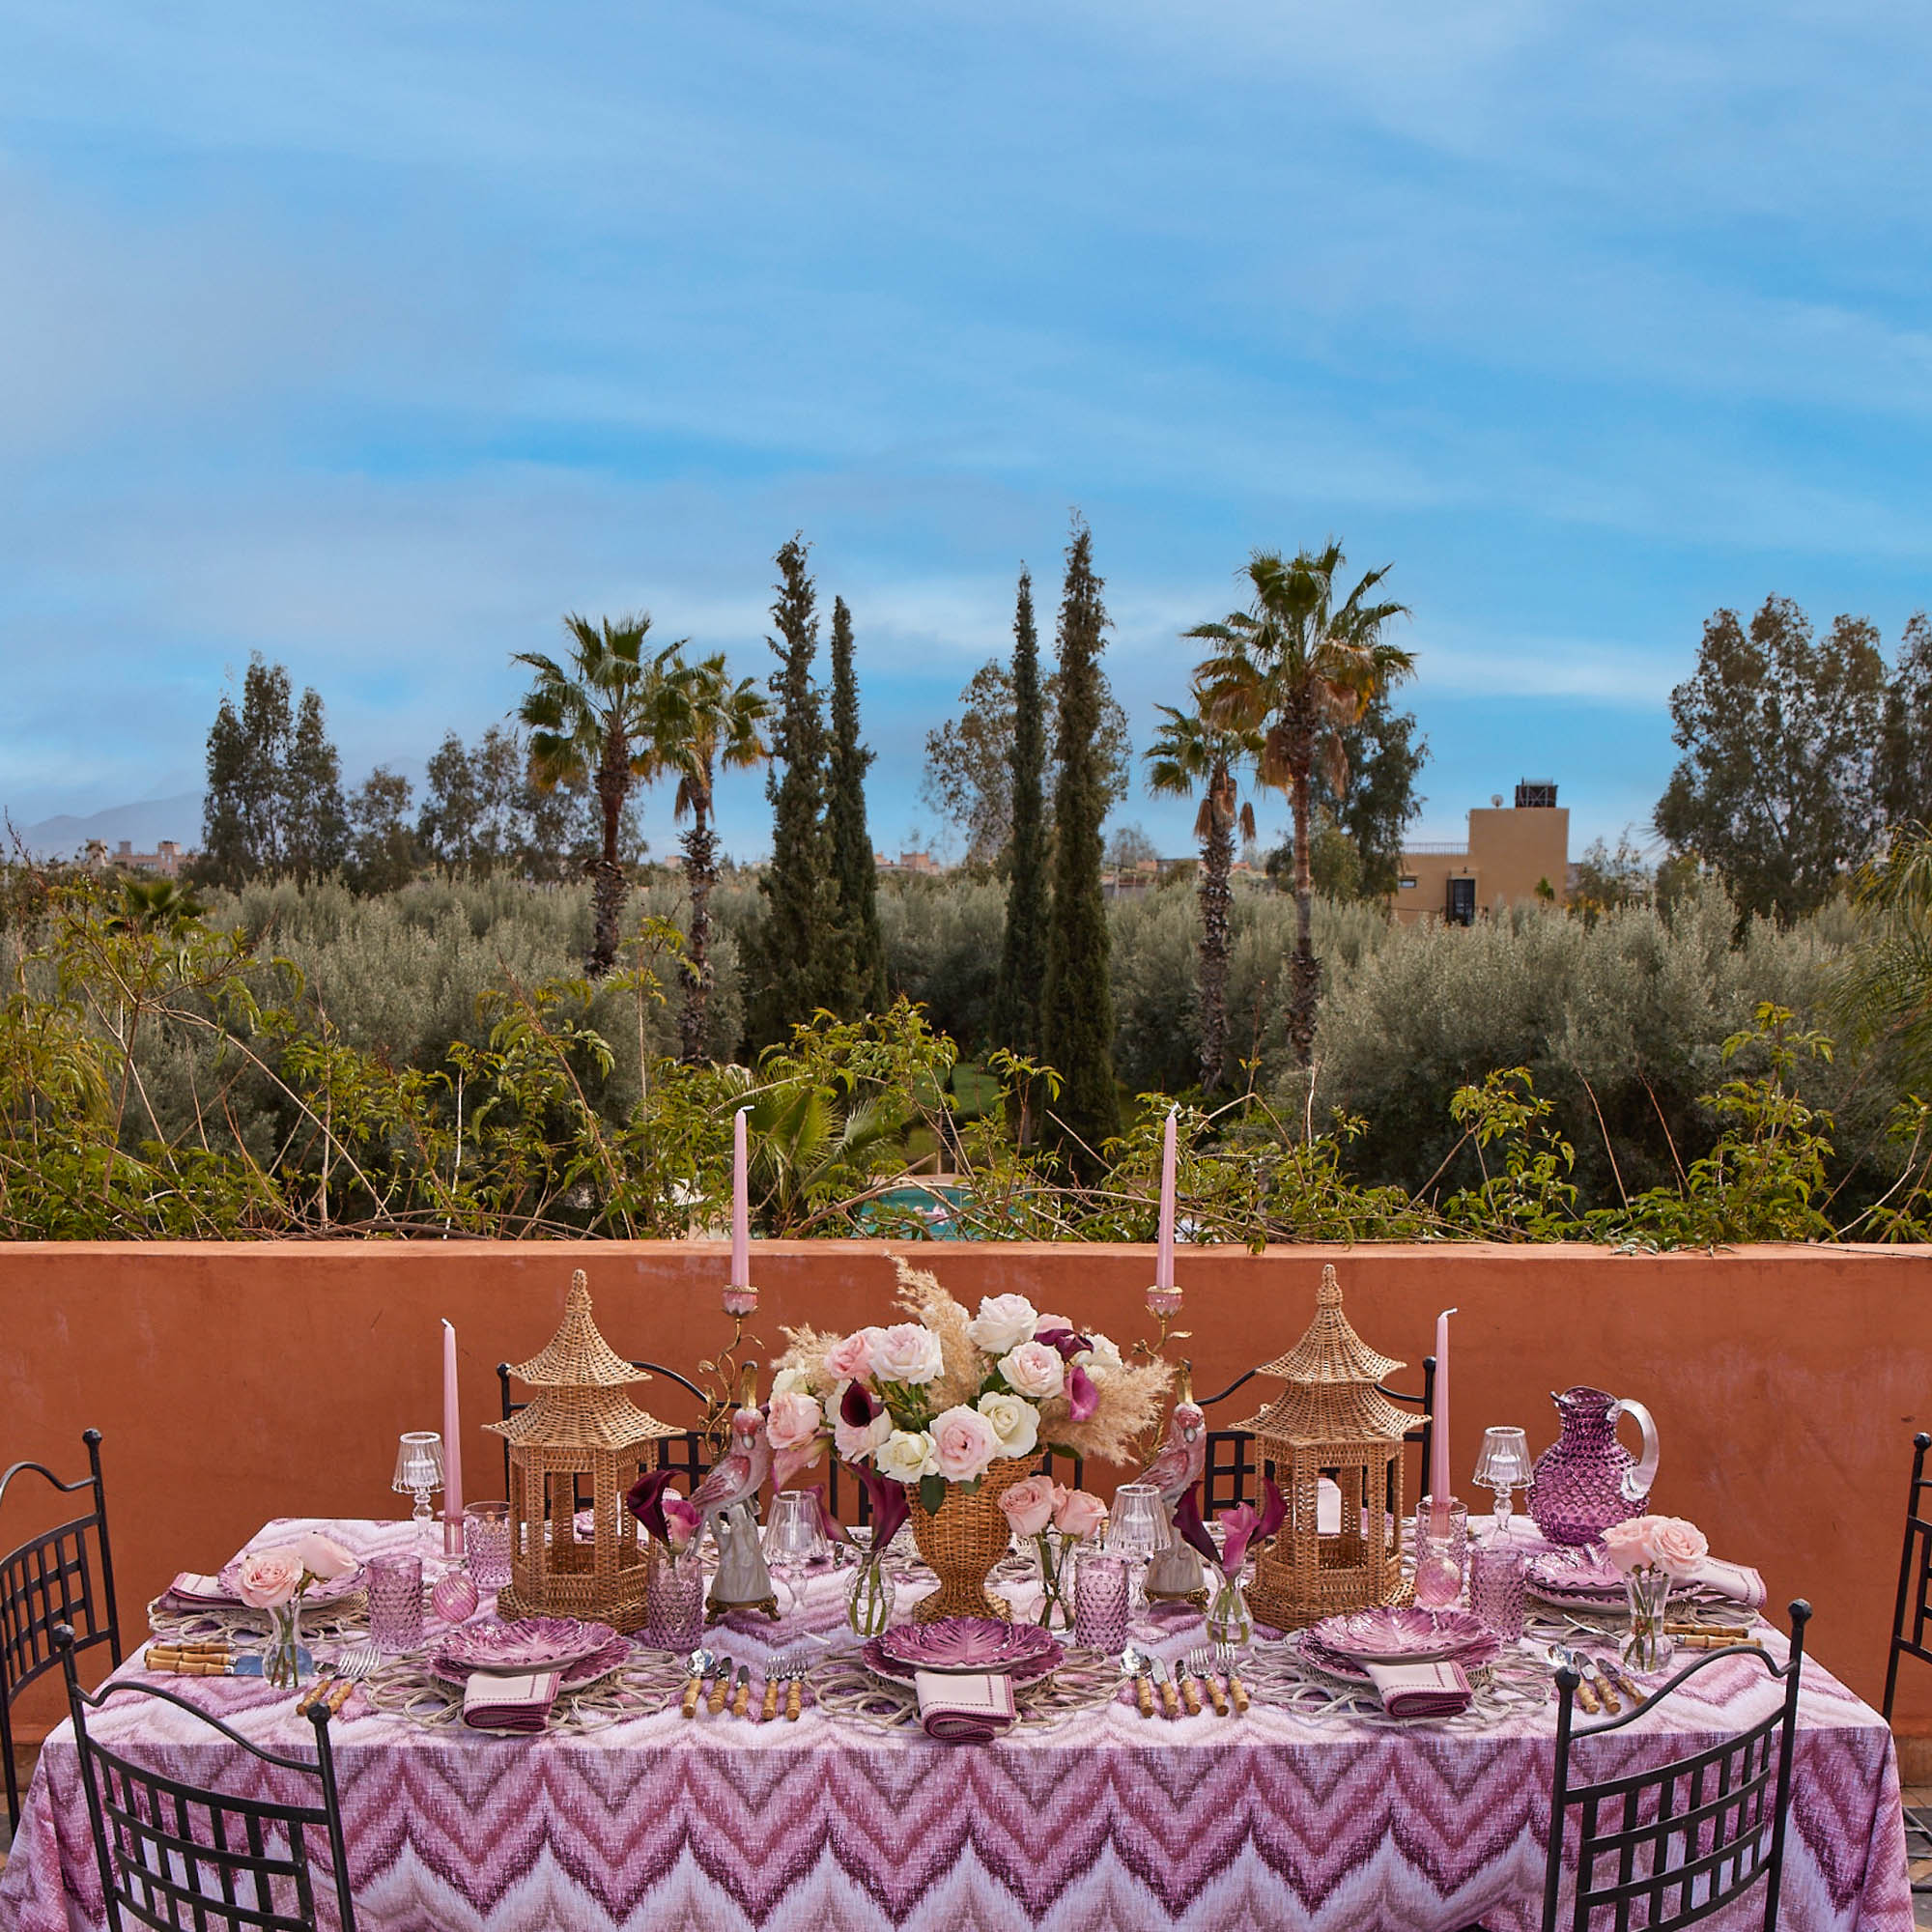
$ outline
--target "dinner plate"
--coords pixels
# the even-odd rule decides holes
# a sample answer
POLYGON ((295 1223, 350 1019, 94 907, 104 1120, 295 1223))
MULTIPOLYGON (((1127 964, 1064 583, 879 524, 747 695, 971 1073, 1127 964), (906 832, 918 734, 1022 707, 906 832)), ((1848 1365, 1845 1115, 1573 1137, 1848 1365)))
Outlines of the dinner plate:
MULTIPOLYGON (((912 1686, 919 1671, 928 1666, 902 1663, 883 1651, 883 1638, 871 1638, 860 1647, 861 1662, 877 1677, 901 1686, 912 1686)), ((1015 1689, 1022 1689, 1050 1678, 1063 1660, 1065 1652, 1055 1640, 1050 1652, 1042 1653, 1029 1662, 1014 1664, 998 1673, 1009 1677, 1015 1689)))
MULTIPOLYGON (((1288 1634, 1284 1644, 1298 1662, 1318 1674, 1353 1687, 1373 1686, 1374 1680, 1365 1664, 1329 1651, 1315 1638, 1313 1628, 1288 1634)), ((1467 1673, 1488 1666, 1500 1653, 1500 1640, 1487 1632, 1483 1640, 1457 1654, 1453 1660, 1467 1673)), ((1407 1659, 1403 1662, 1419 1662, 1424 1660, 1407 1659)))
MULTIPOLYGON (((632 1655, 633 1646, 630 1639, 613 1634, 611 1640, 587 1657, 582 1657, 562 1670, 559 1691, 582 1690, 609 1676, 623 1665, 632 1655)), ((429 1675, 444 1685, 462 1690, 474 1670, 450 1663, 446 1650, 429 1659, 426 1667, 429 1675)))
MULTIPOLYGON (((336 1578, 313 1581, 302 1595, 302 1608, 309 1609, 334 1605, 363 1590, 366 1584, 363 1567, 359 1563, 355 1569, 336 1578)), ((198 1607, 250 1609, 254 1607, 243 1603, 240 1595, 239 1577, 242 1557, 239 1555, 225 1565, 218 1577, 219 1585, 234 1600, 232 1604, 219 1604, 197 1599, 182 1600, 193 1603, 198 1607)))
POLYGON ((1019 1668, 1032 1668, 1047 1659, 1049 1669, 1063 1659, 1063 1648, 1050 1633, 1036 1625, 1011 1623, 989 1617, 952 1617, 925 1624, 910 1623, 894 1626, 876 1639, 881 1654, 905 1669, 956 1674, 1009 1674, 1019 1668))
POLYGON ((1360 1664, 1420 1662, 1457 1659, 1491 1636, 1487 1627, 1471 1612, 1458 1608, 1430 1609, 1409 1605, 1378 1605, 1323 1619, 1312 1628, 1314 1639, 1323 1650, 1360 1664))
POLYGON ((568 1618, 534 1616, 509 1621, 488 1621, 464 1627, 450 1633, 438 1646, 438 1658, 456 1669, 499 1674, 518 1674, 564 1668, 600 1651, 618 1635, 611 1625, 568 1618))

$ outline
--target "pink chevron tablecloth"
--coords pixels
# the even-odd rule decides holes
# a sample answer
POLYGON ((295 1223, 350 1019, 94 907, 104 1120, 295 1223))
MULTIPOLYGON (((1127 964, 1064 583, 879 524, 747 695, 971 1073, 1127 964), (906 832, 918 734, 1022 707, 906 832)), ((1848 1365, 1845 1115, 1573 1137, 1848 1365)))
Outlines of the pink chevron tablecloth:
MULTIPOLYGON (((1247 1718, 1146 1721, 1122 1702, 979 1748, 871 1731, 810 1707, 798 1722, 683 1721, 674 1708, 602 1730, 517 1739, 426 1730, 355 1697, 334 1728, 358 1924, 368 1932, 550 1932, 550 1928, 895 1932, 1114 1932, 1154 1927, 1193 1932, 1448 1932, 1480 1921, 1493 1932, 1525 1932, 1537 1924, 1553 1752, 1553 1705, 1473 1733, 1311 1721, 1258 1702, 1247 1718)), ((1893 1748, 1879 1715, 1806 1659, 1780 1924, 1789 1932, 1907 1932, 1912 1923, 1893 1748)), ((71 1735, 64 1726, 44 1747, 0 1889, 0 1925, 8 1932, 79 1932, 101 1924, 99 1894, 71 1735)), ((1618 1734, 1619 1769, 1686 1754, 1763 1716, 1775 1694, 1753 1664, 1719 1664, 1694 1682, 1708 1690, 1618 1734)), ((246 1774, 232 1747, 192 1742, 191 1720, 125 1699, 100 1719, 100 1735, 150 1764, 229 1786, 246 1774)), ((244 1680, 167 1680, 265 1746, 298 1748, 311 1736, 287 1696, 244 1680)), ((407 1526, 321 1523, 365 1552, 407 1526)), ((806 1622, 834 1627, 837 1577, 809 1591, 806 1622)), ((1758 1922, 1748 1913, 1711 1918, 1713 1927, 1758 1922)))

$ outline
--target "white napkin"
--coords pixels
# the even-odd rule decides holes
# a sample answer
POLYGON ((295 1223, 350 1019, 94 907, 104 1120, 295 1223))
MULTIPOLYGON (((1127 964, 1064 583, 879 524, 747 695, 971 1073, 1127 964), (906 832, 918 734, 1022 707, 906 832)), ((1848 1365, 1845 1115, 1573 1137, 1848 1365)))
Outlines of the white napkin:
POLYGON ((1451 1660, 1405 1664, 1370 1663, 1364 1664, 1389 1716, 1400 1718, 1445 1717, 1456 1715, 1468 1707, 1471 1697, 1469 1683, 1461 1665, 1451 1660))
POLYGON ((169 1588, 169 1594, 182 1604, 213 1606, 234 1606, 242 1604, 241 1597, 223 1584, 219 1577, 189 1573, 181 1573, 175 1577, 169 1588))
POLYGON ((475 1672, 466 1680, 463 1708, 464 1724, 476 1728, 534 1733, 544 1730, 563 1674, 554 1670, 515 1675, 475 1672))
POLYGON ((958 1674, 917 1671, 914 1679, 923 1729, 933 1738, 950 1743, 987 1743, 1010 1728, 1017 1718, 1011 1682, 1006 1675, 958 1674))
POLYGON ((1687 1585, 1691 1594, 1713 1596, 1754 1611, 1763 1607, 1767 1598, 1766 1586, 1760 1573, 1753 1568, 1707 1556, 1687 1585))

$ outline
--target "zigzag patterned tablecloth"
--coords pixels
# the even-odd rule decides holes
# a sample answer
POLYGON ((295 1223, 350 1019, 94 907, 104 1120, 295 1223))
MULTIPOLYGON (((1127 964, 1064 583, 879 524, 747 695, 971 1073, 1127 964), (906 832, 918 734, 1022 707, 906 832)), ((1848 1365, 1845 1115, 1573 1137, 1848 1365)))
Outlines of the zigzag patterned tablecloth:
MULTIPOLYGON (((358 1923, 368 1932, 549 1932, 551 1928, 810 1932, 1111 1932, 1158 1927, 1193 1932, 1448 1932, 1479 1921, 1493 1932, 1527 1932, 1537 1924, 1553 1752, 1553 1705, 1471 1734, 1307 1719, 1259 1703, 1246 1719, 1143 1719, 1122 1701, 978 1748, 868 1730, 810 1708, 797 1723, 681 1719, 674 1708, 600 1730, 518 1739, 422 1729, 356 1695, 334 1729, 358 1923)), ((1893 1750, 1878 1714, 1806 1660, 1780 1924, 1789 1932, 1907 1932, 1912 1923, 1893 1750)), ((71 1732, 48 1740, 0 1887, 0 1927, 9 1932, 78 1932, 100 1925, 99 1894, 71 1732)), ((1740 1660, 1703 1673, 1704 1691, 1596 1747, 1604 1772, 1686 1754, 1761 1717, 1776 1696, 1755 1665, 1740 1660)), ((191 1744, 188 1719, 109 1709, 100 1735, 185 1776, 227 1784, 248 1776, 232 1747, 191 1744)), ((170 1680, 256 1741, 289 1749, 309 1737, 287 1697, 244 1680, 170 1680)), ((323 1524, 364 1552, 405 1532, 389 1524, 323 1524)), ((809 1586, 806 1622, 831 1630, 839 1578, 809 1586)), ((1747 1912, 1706 1920, 1714 1927, 1756 1923, 1747 1912)))

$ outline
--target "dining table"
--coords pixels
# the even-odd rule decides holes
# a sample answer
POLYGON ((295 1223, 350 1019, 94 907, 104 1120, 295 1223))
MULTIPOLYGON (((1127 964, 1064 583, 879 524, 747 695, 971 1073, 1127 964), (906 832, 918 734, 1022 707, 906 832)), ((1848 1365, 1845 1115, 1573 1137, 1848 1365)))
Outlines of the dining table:
MULTIPOLYGON (((643 1648, 613 1679, 557 1705, 548 1729, 523 1737, 471 1731, 414 1658, 392 1659, 355 1688, 331 1729, 355 1915, 363 1932, 545 1932, 553 1928, 796 1932, 1004 1932, 1008 1929, 1328 1932, 1526 1932, 1540 1924, 1558 1707, 1542 1649, 1512 1645, 1460 1716, 1395 1720, 1369 1696, 1298 1669, 1288 1647, 1260 1632, 1246 1654, 1247 1712, 1143 1716, 1115 1658, 1079 1650, 1010 1731, 987 1744, 940 1743, 862 1669, 844 1615, 850 1567, 835 1564, 781 1577, 781 1619, 734 1612, 708 1636, 761 1686, 769 1669, 804 1661, 800 1717, 681 1713, 686 1659, 643 1648)), ((1803 1671, 1779 1924, 1789 1932, 1907 1932, 1913 1923, 1894 1748, 1885 1720, 1807 1652, 1803 1671)), ((72 1727, 62 1724, 44 1744, 0 1887, 3 1932, 83 1932, 104 1921, 72 1727)), ((1782 1692, 1752 1657, 1724 1657, 1616 1734, 1579 1747, 1594 1777, 1690 1754, 1763 1719, 1782 1692)), ((244 1790, 283 1779, 166 1704, 120 1696, 88 1720, 103 1745, 180 1776, 244 1790)), ((116 1676, 164 1685, 263 1747, 298 1756, 314 1747, 293 1693, 254 1678, 146 1676, 137 1651, 116 1676)), ((418 1546, 411 1523, 288 1518, 264 1526, 252 1548, 320 1528, 359 1557, 418 1546)), ((1142 1611, 1136 1640, 1174 1661, 1205 1640, 1196 1611, 1142 1611)), ((996 1577, 1019 1616, 1039 1599, 1017 1553, 996 1577)), ((351 1608, 308 1631, 319 1656, 356 1636, 351 1608)), ((897 1567, 898 1617, 933 1579, 911 1562, 897 1567)), ((1759 1924, 1760 1893, 1705 1921, 1716 1928, 1759 1924)), ((1785 1657, 1784 1632, 1760 1618, 1755 1634, 1775 1662, 1785 1657)))

